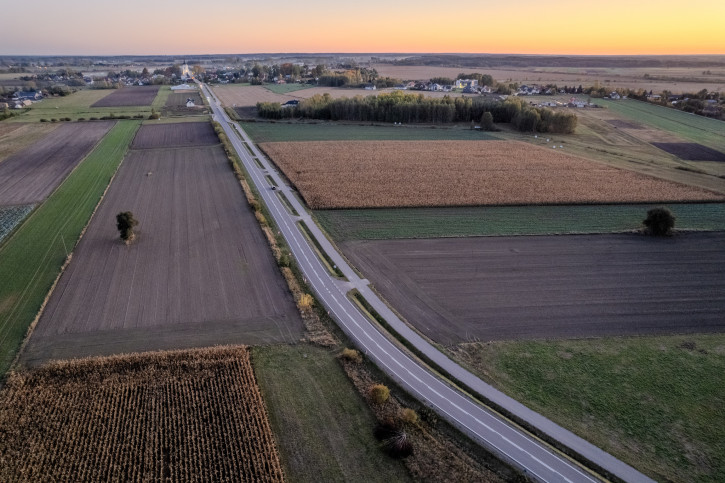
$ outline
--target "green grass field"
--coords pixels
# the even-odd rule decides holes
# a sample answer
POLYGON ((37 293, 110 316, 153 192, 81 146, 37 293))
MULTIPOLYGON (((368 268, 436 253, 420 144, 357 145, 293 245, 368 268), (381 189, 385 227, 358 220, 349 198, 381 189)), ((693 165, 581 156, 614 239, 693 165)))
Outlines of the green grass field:
POLYGON ((301 141, 352 140, 484 140, 497 139, 494 134, 470 130, 469 128, 451 127, 434 128, 418 126, 386 126, 354 125, 331 123, 307 124, 279 122, 274 123, 266 122, 241 122, 241 126, 252 138, 256 143, 269 142, 301 141))
POLYGON ((305 84, 298 84, 265 84, 264 87, 269 90, 275 93, 280 94, 284 94, 297 91, 314 87, 316 87, 315 85, 305 84))
POLYGON ((411 480, 401 461, 391 459, 382 452, 372 434, 375 423, 375 419, 331 352, 325 349, 304 344, 293 346, 252 347, 252 362, 262 394, 268 409, 271 424, 281 456, 286 475, 293 482, 337 481, 382 482, 411 480))
POLYGON ((725 122, 691 114, 662 106, 634 100, 622 100, 616 101, 600 99, 595 99, 596 103, 605 107, 612 111, 641 123, 650 125, 675 134, 692 141, 725 152, 725 122))
POLYGON ((169 96, 172 92, 169 86, 162 85, 159 89, 157 95, 152 103, 151 107, 157 111, 159 111, 165 106, 169 96))
MULTIPOLYGON (((319 210, 314 213, 321 226, 336 240, 449 237, 462 236, 519 235, 569 234, 574 233, 611 233, 638 229, 646 215, 647 210, 656 205, 563 205, 559 206, 524 206, 386 209, 319 210)), ((725 230, 725 204, 719 203, 675 204, 667 205, 677 217, 676 228, 691 230, 725 230)))
MULTIPOLYGON (((92 108, 91 105, 115 91, 114 89, 84 89, 64 97, 49 98, 33 104, 29 111, 21 115, 10 118, 7 122, 37 122, 43 119, 60 119, 68 117, 74 120, 81 118, 88 119, 92 117, 98 118, 111 115, 118 116, 132 116, 140 114, 147 118, 151 113, 152 106, 138 107, 116 107, 92 108)), ((154 101, 154 106, 161 99, 165 100, 162 88, 154 101)))
POLYGON ((66 258, 66 250, 72 251, 82 231, 113 175, 116 171, 140 123, 136 121, 119 121, 96 147, 76 168, 63 183, 22 225, 0 249, 0 354, 0 377, 5 374, 19 348, 29 326, 37 313, 66 258))
POLYGON ((725 383, 725 335, 683 335, 677 336, 597 339, 590 340, 511 342, 470 344, 458 349, 458 357, 486 379, 519 401, 587 439, 598 446, 660 481, 725 481, 725 383))

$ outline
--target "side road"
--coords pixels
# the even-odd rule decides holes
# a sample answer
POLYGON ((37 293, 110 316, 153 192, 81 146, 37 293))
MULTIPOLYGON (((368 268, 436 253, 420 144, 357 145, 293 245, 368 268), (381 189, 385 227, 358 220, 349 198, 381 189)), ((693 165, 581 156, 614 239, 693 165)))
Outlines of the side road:
POLYGON ((579 454, 621 480, 635 482, 652 482, 650 478, 507 396, 453 362, 400 320, 371 289, 367 280, 360 278, 335 249, 317 226, 272 165, 256 147, 239 125, 230 121, 211 91, 202 85, 203 92, 210 100, 215 120, 221 124, 268 208, 289 245, 301 269, 315 293, 349 337, 382 369, 411 393, 469 436, 521 470, 528 476, 538 481, 598 481, 598 477, 507 421, 439 378, 432 371, 404 353, 383 334, 357 308, 345 294, 353 288, 357 289, 371 305, 394 329, 420 352, 460 382, 507 412, 579 454), (309 245, 296 223, 303 219, 321 247, 347 278, 344 282, 332 277, 309 245), (291 216, 264 177, 270 177, 300 216, 291 216), (258 166, 240 139, 247 145, 262 167, 258 166))

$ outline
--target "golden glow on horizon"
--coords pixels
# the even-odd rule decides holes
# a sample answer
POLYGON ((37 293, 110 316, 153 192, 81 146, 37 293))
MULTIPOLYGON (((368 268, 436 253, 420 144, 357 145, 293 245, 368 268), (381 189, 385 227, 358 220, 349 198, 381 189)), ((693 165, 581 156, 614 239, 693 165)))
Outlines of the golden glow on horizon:
POLYGON ((217 0, 203 6, 191 0, 147 2, 131 0, 113 6, 68 0, 61 11, 43 6, 47 0, 38 0, 35 6, 33 24, 7 23, 0 33, 0 55, 19 54, 176 54, 286 52, 423 52, 569 54, 725 54, 725 31, 719 24, 725 16, 725 0, 692 0, 686 4, 671 0, 634 2, 615 0, 591 8, 571 0, 561 0, 545 3, 522 0, 513 5, 490 4, 480 0, 477 4, 446 5, 430 0, 408 0, 396 1, 370 0, 352 5, 340 1, 322 0, 295 1, 283 0, 247 7, 234 0, 217 0))

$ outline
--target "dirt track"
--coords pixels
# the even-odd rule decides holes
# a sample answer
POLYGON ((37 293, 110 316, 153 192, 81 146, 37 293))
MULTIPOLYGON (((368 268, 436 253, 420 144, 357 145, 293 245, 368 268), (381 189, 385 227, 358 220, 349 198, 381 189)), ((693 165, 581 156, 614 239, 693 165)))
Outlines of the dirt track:
POLYGON ((135 150, 127 156, 51 298, 21 359, 31 365, 52 358, 65 358, 146 350, 193 347, 233 343, 261 344, 298 341, 302 334, 302 322, 276 264, 220 146, 179 149, 135 150), (115 214, 131 210, 139 221, 137 240, 129 247, 120 242, 115 225, 115 214))
POLYGON ((597 337, 618 335, 717 332, 725 330, 725 233, 683 234, 671 238, 657 239, 636 235, 559 236, 405 240, 342 243, 343 251, 394 307, 421 332, 436 341, 447 345, 463 342, 513 339, 597 337))
POLYGON ((96 122, 63 124, 39 141, 25 149, 11 156, 0 164, 0 205, 25 204, 42 201, 60 184, 79 162, 86 156, 115 123, 113 120, 96 122))
POLYGON ((91 106, 95 108, 102 107, 115 107, 138 106, 150 106, 153 102, 158 92, 160 86, 136 86, 134 87, 124 87, 116 90, 98 101, 91 106))

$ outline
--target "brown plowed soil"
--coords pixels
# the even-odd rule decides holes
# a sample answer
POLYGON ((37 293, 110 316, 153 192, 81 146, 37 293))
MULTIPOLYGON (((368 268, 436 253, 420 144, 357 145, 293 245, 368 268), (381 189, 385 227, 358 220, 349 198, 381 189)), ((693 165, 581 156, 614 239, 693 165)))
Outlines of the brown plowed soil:
POLYGON ((250 481, 282 482, 284 477, 266 409, 256 382, 248 350, 243 347, 224 347, 202 350, 145 354, 59 363, 28 372, 12 374, 0 394, 0 481, 250 481))
POLYGON ((192 146, 203 146, 214 145, 219 143, 217 136, 209 122, 189 122, 185 123, 159 124, 146 124, 141 127, 137 133, 132 143, 132 149, 166 148, 192 146))
POLYGON ((566 153, 566 149, 544 148, 521 142, 488 140, 484 141, 341 141, 265 143, 259 145, 296 186, 310 207, 315 209, 434 206, 612 203, 695 201, 724 199, 723 195, 630 171, 612 167, 566 153))
POLYGON ((725 153, 716 150, 697 143, 667 143, 653 142, 652 144, 658 148, 676 156, 681 159, 685 160, 700 161, 708 161, 725 162, 725 153))
POLYGON ((447 345, 463 342, 515 339, 574 338, 623 335, 719 332, 725 329, 725 233, 680 234, 670 238, 656 238, 634 235, 499 237, 344 242, 343 251, 391 304, 418 330, 435 341, 447 345))
POLYGON ((205 110, 206 107, 198 91, 182 91, 180 92, 172 92, 169 96, 165 105, 164 112, 167 115, 179 115, 198 114, 205 110), (194 107, 187 107, 186 105, 189 98, 195 103, 194 107))
POLYGON ((115 107, 138 106, 150 106, 153 102, 158 92, 160 86, 136 86, 132 87, 123 87, 114 91, 114 92, 98 101, 91 106, 95 108, 102 107, 115 107))
POLYGON ((220 146, 179 149, 155 149, 133 150, 128 154, 81 242, 74 251, 73 260, 61 278, 22 356, 22 360, 34 365, 45 360, 146 350, 194 347, 226 343, 264 344, 296 341, 301 338, 303 327, 298 311, 275 263, 267 243, 220 146), (129 247, 121 242, 115 224, 116 213, 130 210, 139 222, 136 239, 129 247))
POLYGON ((114 120, 82 123, 65 123, 37 142, 8 158, 0 164, 0 205, 24 204, 35 203, 43 200, 62 182, 78 163, 88 154, 115 123, 114 120))

